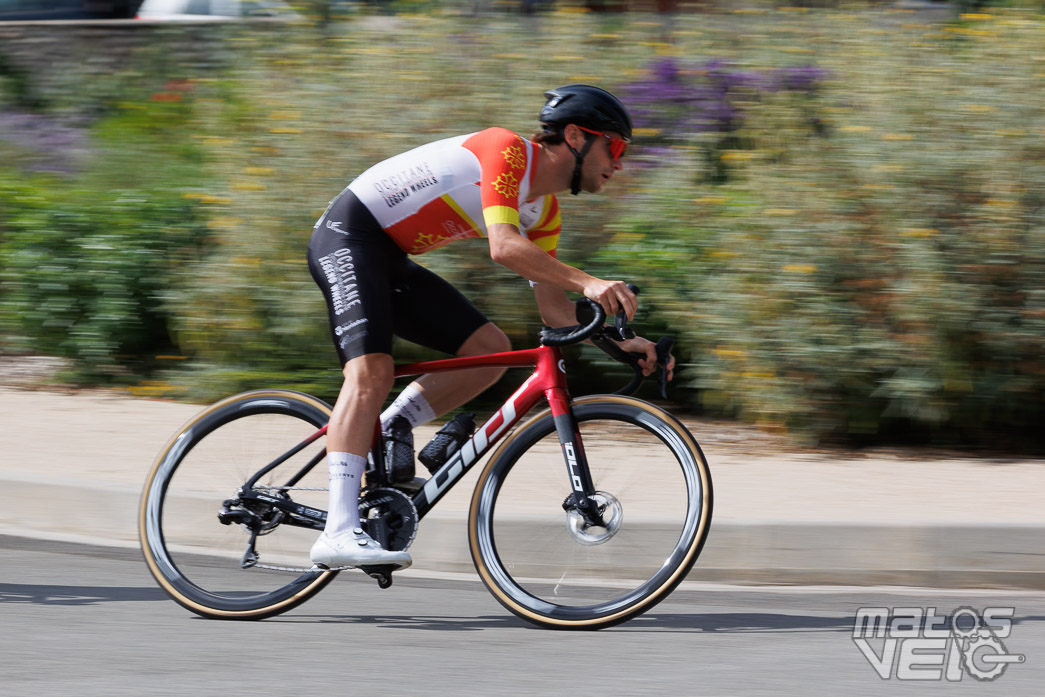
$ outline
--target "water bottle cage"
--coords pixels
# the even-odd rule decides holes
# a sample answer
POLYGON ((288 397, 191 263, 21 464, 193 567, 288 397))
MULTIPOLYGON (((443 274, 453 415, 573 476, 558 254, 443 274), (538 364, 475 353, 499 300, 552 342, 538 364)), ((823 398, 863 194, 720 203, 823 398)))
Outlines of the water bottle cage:
POLYGON ((447 461, 467 440, 475 431, 474 413, 459 414, 445 424, 419 454, 418 458, 432 474, 447 461))

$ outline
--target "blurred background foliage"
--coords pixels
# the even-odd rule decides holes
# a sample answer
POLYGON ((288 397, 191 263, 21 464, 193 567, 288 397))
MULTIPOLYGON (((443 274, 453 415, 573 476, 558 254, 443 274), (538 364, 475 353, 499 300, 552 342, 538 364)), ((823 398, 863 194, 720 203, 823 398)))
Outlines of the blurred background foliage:
MULTIPOLYGON (((602 196, 563 197, 562 259, 596 275, 633 281, 643 288, 639 331, 679 337, 676 407, 691 413, 736 418, 809 442, 860 444, 902 442, 1040 449, 1045 397, 1045 15, 1034 1, 970 13, 970 6, 918 8, 839 2, 808 8, 751 3, 740 9, 689 5, 681 13, 591 12, 581 5, 527 5, 528 13, 481 11, 464 2, 362 6, 314 2, 300 21, 144 27, 121 37, 119 60, 83 60, 106 43, 27 63, 14 42, 0 46, 0 352, 67 357, 77 382, 123 386, 138 394, 207 401, 247 387, 278 386, 309 390, 332 401, 340 379, 322 304, 303 258, 313 223, 331 198, 369 164, 424 142, 496 125, 531 134, 545 88, 581 80, 617 91, 634 112, 638 129, 625 169, 602 196)), ((538 320, 527 284, 490 261, 480 239, 455 244, 418 259, 459 286, 522 347, 535 342, 538 320)), ((615 390, 624 373, 589 349, 571 349, 577 393, 615 390)), ((402 361, 430 356, 405 342, 396 349, 402 361)), ((514 388, 510 376, 491 400, 514 388)))

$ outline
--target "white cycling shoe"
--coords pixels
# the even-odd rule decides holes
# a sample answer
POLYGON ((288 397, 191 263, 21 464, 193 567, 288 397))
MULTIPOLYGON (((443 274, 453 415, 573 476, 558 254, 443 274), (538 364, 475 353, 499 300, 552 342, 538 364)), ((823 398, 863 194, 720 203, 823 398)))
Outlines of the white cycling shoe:
POLYGON ((361 528, 353 528, 331 536, 324 531, 311 548, 310 555, 311 561, 318 566, 329 568, 380 565, 391 565, 401 569, 411 566, 412 560, 407 551, 390 551, 383 548, 361 528))

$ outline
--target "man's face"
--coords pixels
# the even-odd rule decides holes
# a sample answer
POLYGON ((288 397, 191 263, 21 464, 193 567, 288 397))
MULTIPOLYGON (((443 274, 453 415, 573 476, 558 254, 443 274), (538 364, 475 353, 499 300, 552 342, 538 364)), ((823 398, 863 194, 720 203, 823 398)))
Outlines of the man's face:
MULTIPOLYGON (((611 140, 601 135, 592 135, 593 142, 584 160, 581 183, 582 190, 591 193, 598 193, 614 175, 619 170, 623 168, 622 159, 615 160, 611 151, 611 140)), ((619 138, 621 134, 613 132, 606 132, 606 135, 612 138, 619 138)))

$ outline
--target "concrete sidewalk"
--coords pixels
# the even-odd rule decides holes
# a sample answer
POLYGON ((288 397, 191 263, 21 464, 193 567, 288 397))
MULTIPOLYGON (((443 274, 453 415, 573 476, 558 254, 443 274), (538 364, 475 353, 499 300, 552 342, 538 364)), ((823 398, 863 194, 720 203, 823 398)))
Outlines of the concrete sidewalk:
MULTIPOLYGON (((701 423, 688 424, 710 461, 716 504, 709 541, 688 580, 749 584, 822 584, 1045 589, 1045 509, 1041 502, 1045 473, 1044 460, 907 459, 785 452, 777 456, 755 455, 740 432, 723 438, 716 427, 701 423)), ((0 387, 0 490, 5 504, 0 510, 0 533, 89 541, 96 544, 137 545, 137 505, 146 474, 159 449, 201 406, 130 398, 95 392, 47 392, 0 387)), ((466 511, 479 466, 475 467, 424 522, 412 551, 416 569, 471 572, 467 548, 466 511)), ((434 427, 419 431, 416 441, 422 444, 434 427)), ((773 452, 763 444, 759 452, 773 452)))

